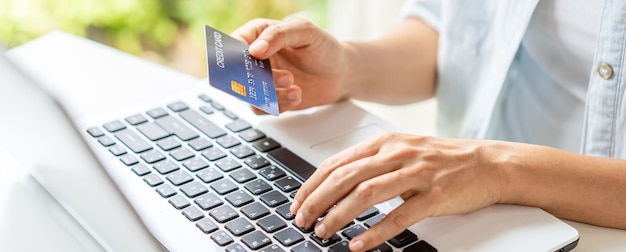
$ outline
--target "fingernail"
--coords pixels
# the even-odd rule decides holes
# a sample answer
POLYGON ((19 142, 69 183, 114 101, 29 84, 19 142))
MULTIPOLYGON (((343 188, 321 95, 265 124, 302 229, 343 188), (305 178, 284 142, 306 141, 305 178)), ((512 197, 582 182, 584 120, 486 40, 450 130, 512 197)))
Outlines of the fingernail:
POLYGON ((363 241, 361 240, 352 240, 349 247, 350 247, 350 250, 355 251, 359 251, 363 249, 364 245, 363 241))
POLYGON ((256 40, 250 45, 249 50, 252 54, 256 54, 256 55, 265 53, 269 48, 267 41, 263 40, 256 40))
POLYGON ((288 92, 287 97, 290 100, 295 101, 299 99, 299 92, 296 90, 292 90, 288 92))
POLYGON ((293 200, 293 201, 290 207, 290 212, 295 214, 299 208, 300 207, 300 203, 296 200, 293 200))
POLYGON ((305 222, 304 216, 300 213, 296 215, 295 220, 296 224, 300 227, 304 227, 307 228, 303 225, 307 224, 305 222))
POLYGON ((318 237, 325 237, 326 235, 326 229, 324 224, 322 223, 318 224, 315 228, 315 231, 318 237))
POLYGON ((281 88, 285 88, 290 86, 291 84, 291 76, 289 75, 282 75, 284 76, 280 76, 277 80, 277 87, 281 88))

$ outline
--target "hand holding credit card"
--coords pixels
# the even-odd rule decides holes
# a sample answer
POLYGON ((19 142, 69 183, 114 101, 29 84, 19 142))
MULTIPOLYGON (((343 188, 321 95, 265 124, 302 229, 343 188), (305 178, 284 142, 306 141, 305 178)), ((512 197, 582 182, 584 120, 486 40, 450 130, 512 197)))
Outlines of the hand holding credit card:
POLYGON ((207 52, 209 84, 246 102, 270 114, 275 115, 279 114, 278 102, 270 62, 268 59, 264 60, 260 60, 253 57, 248 53, 248 45, 225 34, 209 26, 205 26, 205 36, 207 52))

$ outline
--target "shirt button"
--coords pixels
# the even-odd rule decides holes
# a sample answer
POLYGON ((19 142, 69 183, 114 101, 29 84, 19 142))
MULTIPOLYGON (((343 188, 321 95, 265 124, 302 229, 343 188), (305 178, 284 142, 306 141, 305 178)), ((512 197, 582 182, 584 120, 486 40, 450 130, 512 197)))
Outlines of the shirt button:
POLYGON ((611 65, 607 63, 604 63, 600 64, 597 70, 599 75, 604 79, 607 80, 613 77, 613 69, 611 65))

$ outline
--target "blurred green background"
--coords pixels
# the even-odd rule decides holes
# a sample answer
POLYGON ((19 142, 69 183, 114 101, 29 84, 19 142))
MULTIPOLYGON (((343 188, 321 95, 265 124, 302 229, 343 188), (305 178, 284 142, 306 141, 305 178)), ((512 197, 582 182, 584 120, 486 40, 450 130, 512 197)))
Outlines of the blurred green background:
POLYGON ((168 66, 181 71, 200 77, 206 76, 204 49, 203 26, 208 24, 226 33, 231 32, 251 19, 260 17, 276 19, 282 19, 288 16, 302 16, 322 27, 326 27, 328 0, 0 0, 0 41, 11 47, 17 46, 53 30, 60 30, 92 39, 130 53, 168 66))

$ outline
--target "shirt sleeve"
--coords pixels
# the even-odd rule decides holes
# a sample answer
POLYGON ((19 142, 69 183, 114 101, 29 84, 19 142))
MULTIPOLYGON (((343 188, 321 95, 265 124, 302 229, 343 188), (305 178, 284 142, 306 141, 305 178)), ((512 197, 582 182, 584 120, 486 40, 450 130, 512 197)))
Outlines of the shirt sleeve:
POLYGON ((440 27, 441 13, 441 0, 407 0, 404 5, 401 13, 403 18, 414 17, 421 19, 429 25, 435 30, 439 31, 440 27))

